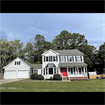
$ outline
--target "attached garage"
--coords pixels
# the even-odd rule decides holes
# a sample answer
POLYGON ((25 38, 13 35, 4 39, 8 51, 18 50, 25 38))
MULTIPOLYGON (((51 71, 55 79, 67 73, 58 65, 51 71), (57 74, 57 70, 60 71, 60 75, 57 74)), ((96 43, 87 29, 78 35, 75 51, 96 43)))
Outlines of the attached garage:
POLYGON ((6 71, 5 74, 5 78, 10 79, 16 79, 16 70, 8 70, 10 71, 6 71))
POLYGON ((17 74, 17 78, 25 78, 29 77, 29 70, 18 70, 17 74))
POLYGON ((29 78, 30 77, 30 73, 29 75, 31 68, 32 68, 30 63, 26 61, 25 61, 22 59, 18 57, 15 59, 3 68, 5 69, 4 72, 4 79, 23 79, 21 78, 25 79, 23 78, 29 78))

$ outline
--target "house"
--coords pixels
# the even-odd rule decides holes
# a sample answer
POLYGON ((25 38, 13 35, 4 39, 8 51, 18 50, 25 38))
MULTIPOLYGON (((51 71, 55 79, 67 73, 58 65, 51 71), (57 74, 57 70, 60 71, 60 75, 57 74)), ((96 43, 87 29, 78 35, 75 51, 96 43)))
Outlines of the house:
POLYGON ((42 55, 42 72, 43 70, 42 74, 46 80, 47 79, 48 79, 56 73, 58 74, 62 74, 60 75, 64 78, 68 78, 67 77, 70 79, 88 79, 87 70, 87 65, 84 61, 83 53, 76 49, 70 50, 53 50, 49 49, 51 50, 45 51, 42 55))
POLYGON ((50 79, 48 78, 53 77, 54 74, 60 74, 63 80, 68 79, 68 80, 81 79, 88 79, 87 70, 87 65, 84 61, 84 56, 83 56, 84 54, 83 53, 76 49, 68 50, 53 50, 49 49, 51 50, 45 51, 42 55, 42 64, 31 64, 28 62, 18 57, 3 68, 5 68, 4 77, 4 79, 13 78, 29 78, 31 73, 37 72, 38 74, 42 74, 44 77, 44 79, 50 79))

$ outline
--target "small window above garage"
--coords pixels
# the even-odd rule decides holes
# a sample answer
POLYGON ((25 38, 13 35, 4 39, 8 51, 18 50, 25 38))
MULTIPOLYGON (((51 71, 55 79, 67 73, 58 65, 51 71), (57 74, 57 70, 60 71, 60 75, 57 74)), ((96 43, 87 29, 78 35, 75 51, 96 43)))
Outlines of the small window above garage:
POLYGON ((15 61, 15 65, 21 65, 21 61, 15 61))

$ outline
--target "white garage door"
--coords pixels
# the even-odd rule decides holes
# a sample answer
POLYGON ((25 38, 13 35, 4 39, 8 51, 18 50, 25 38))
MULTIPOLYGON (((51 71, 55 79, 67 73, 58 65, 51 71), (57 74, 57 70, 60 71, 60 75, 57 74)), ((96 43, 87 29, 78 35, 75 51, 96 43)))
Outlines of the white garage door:
POLYGON ((6 74, 6 79, 12 79, 16 78, 16 70, 9 70, 11 71, 7 71, 6 74))
POLYGON ((29 71, 27 70, 18 70, 17 78, 29 78, 29 71))

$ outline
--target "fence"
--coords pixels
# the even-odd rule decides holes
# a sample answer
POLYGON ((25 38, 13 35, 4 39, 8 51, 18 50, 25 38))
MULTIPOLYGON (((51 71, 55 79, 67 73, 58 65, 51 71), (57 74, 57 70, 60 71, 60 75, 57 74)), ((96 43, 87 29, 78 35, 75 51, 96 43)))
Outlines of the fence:
MULTIPOLYGON (((89 79, 96 79, 97 77, 101 77, 102 75, 89 75, 89 79)), ((105 75, 103 75, 103 77, 105 77, 105 75)))
POLYGON ((2 78, 3 77, 1 72, 0 74, 0 78, 2 78))

